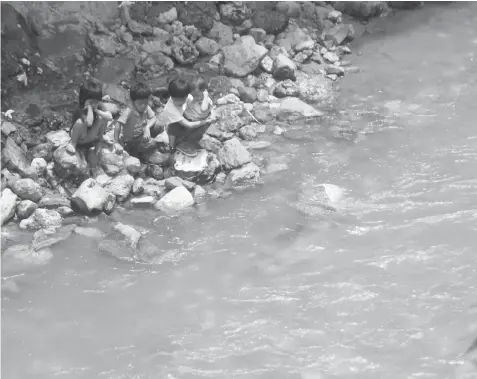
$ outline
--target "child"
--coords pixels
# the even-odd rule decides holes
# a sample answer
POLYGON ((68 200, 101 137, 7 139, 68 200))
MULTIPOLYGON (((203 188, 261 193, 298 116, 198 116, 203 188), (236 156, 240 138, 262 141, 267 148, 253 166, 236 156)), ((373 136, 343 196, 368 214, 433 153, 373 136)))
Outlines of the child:
POLYGON ((146 144, 150 139, 155 137, 163 131, 162 127, 156 120, 155 114, 148 104, 151 93, 150 89, 144 82, 139 82, 130 89, 130 98, 132 102, 132 107, 128 107, 117 120, 114 136, 116 150, 121 153, 123 148, 131 155, 139 158, 146 148, 146 144), (122 147, 120 143, 121 139, 122 147))
POLYGON ((170 98, 163 111, 162 117, 164 124, 167 128, 170 146, 172 152, 176 151, 177 140, 181 141, 188 136, 191 131, 213 121, 212 117, 196 121, 189 121, 183 116, 187 106, 187 103, 193 101, 190 91, 189 84, 182 78, 171 80, 168 87, 170 98))
POLYGON ((74 112, 73 117, 74 123, 70 131, 71 141, 68 149, 71 153, 75 153, 77 147, 84 148, 86 153, 94 146, 96 151, 104 133, 107 122, 113 119, 110 112, 104 111, 102 100, 102 91, 101 84, 95 80, 89 79, 82 84, 79 91, 79 108, 74 112))
MULTIPOLYGON (((199 76, 191 84, 191 94, 194 98, 188 102, 184 114, 185 119, 189 121, 201 121, 209 118, 213 120, 212 111, 213 103, 208 94, 208 84, 203 77, 199 76)), ((211 124, 211 122, 207 122, 187 135, 183 140, 187 139, 188 141, 195 142, 199 142, 206 131, 211 124)), ((182 141, 176 141, 177 145, 182 141)))

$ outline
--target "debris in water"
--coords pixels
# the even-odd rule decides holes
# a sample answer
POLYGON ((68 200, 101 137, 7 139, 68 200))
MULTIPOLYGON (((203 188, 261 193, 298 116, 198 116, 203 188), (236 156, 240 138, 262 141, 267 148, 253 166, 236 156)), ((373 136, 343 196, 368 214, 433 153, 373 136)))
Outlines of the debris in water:
POLYGON ((18 81, 24 84, 25 87, 27 87, 28 83, 28 79, 26 73, 23 73, 17 76, 17 81, 18 81))
POLYGON ((12 116, 12 115, 15 111, 11 109, 10 109, 5 112, 3 112, 3 114, 6 118, 10 118, 11 120, 12 116))
POLYGON ((37 72, 40 76, 41 75, 43 74, 43 70, 39 67, 37 68, 37 72))
POLYGON ((30 61, 25 58, 21 58, 20 61, 21 63, 27 66, 30 66, 30 61))

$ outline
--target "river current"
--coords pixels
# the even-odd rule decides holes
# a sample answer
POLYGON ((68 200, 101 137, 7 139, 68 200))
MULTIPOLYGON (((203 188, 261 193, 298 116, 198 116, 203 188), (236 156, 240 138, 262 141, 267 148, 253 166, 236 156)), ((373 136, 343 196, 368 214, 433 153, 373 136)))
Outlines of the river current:
MULTIPOLYGON (((123 263, 98 253, 96 242, 77 235, 54 247, 52 262, 7 279, 15 283, 17 291, 2 290, 2 379, 65 378, 73 379, 112 378, 299 378, 310 379, 355 378, 455 378, 463 353, 477 332, 477 318, 471 307, 477 303, 477 255, 475 251, 477 220, 477 3, 466 2, 425 7, 376 23, 373 34, 361 37, 353 48, 352 62, 363 70, 342 80, 339 102, 327 110, 323 120, 287 126, 294 138, 275 137, 267 157, 275 162, 288 164, 289 170, 266 176, 264 185, 233 193, 226 199, 213 200, 182 216, 163 216, 155 211, 123 210, 116 219, 148 232, 152 241, 165 250, 161 260, 151 265, 123 263), (321 183, 332 183, 347 190, 335 213, 306 216, 295 207, 321 183)), ((100 220, 91 225, 107 231, 111 223, 100 220)))

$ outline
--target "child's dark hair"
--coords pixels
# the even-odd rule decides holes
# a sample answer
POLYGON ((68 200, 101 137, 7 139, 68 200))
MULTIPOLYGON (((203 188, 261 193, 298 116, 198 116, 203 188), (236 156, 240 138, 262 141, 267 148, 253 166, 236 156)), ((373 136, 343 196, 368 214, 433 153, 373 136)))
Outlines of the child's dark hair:
POLYGON ((192 81, 191 88, 192 89, 199 92, 199 91, 202 92, 208 89, 208 83, 205 79, 204 77, 200 76, 196 78, 192 81))
POLYGON ((90 99, 101 101, 102 99, 102 88, 101 83, 96 80, 92 79, 88 79, 80 86, 79 93, 79 107, 84 108, 86 101, 90 99))
POLYGON ((168 87, 169 95, 174 98, 183 98, 187 97, 190 93, 190 88, 189 84, 185 79, 179 78, 178 79, 174 79, 169 83, 168 87))
POLYGON ((149 98, 151 94, 151 90, 147 84, 141 81, 135 84, 135 85, 131 87, 130 92, 130 97, 132 101, 149 99, 149 98))

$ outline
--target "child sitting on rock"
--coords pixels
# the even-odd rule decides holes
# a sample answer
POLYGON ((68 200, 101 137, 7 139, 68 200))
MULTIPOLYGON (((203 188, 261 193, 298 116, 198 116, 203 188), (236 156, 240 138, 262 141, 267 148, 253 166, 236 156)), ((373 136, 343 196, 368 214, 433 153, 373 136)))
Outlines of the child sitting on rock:
POLYGON ((102 102, 102 88, 101 83, 92 79, 88 79, 80 86, 79 95, 79 107, 73 115, 73 125, 70 131, 71 142, 67 149, 70 153, 74 154, 77 148, 83 148, 87 154, 93 146, 98 151, 98 146, 101 141, 108 121, 112 120, 112 116, 110 112, 106 111, 102 102))
POLYGON ((124 149, 131 155, 139 158, 150 146, 150 140, 160 134, 164 129, 157 120, 154 112, 148 104, 151 93, 150 89, 144 82, 139 82, 130 89, 130 97, 132 105, 124 110, 116 122, 114 137, 116 150, 120 152, 124 149))
MULTIPOLYGON (((205 118, 193 121, 188 120, 184 115, 189 103, 194 104, 194 99, 190 93, 191 86, 186 80, 179 78, 171 81, 168 87, 170 98, 165 107, 162 114, 162 120, 167 129, 171 151, 175 152, 177 145, 188 137, 193 132, 199 132, 198 128, 211 123, 214 117, 206 115, 205 118)), ((192 116, 202 117, 205 111, 200 108, 193 107, 197 112, 191 111, 192 116)), ((182 151, 180 151, 187 155, 191 155, 182 151)))

